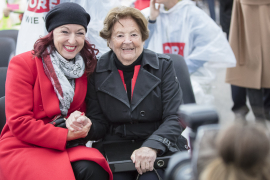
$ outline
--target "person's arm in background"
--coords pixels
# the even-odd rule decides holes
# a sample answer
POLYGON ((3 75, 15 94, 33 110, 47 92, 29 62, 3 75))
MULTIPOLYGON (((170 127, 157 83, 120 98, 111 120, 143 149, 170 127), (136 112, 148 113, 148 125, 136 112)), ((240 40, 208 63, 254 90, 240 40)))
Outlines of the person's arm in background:
POLYGON ((190 30, 189 35, 189 53, 185 57, 190 73, 194 72, 206 62, 210 62, 213 67, 233 67, 236 61, 234 55, 230 46, 223 32, 219 26, 204 12, 200 9, 195 6, 190 8, 190 9, 186 23, 189 23, 190 30))
MULTIPOLYGON (((148 20, 148 28, 150 32, 149 33, 149 38, 145 41, 144 46, 144 48, 147 48, 150 40, 152 37, 152 36, 156 29, 156 20, 160 13, 159 8, 160 10, 160 5, 156 6, 155 5, 155 0, 151 0, 150 3, 150 7, 147 9, 143 10, 143 14, 144 14, 147 16, 148 20)), ((199 68, 203 66, 203 65, 206 61, 195 60, 185 59, 185 60, 187 64, 188 68, 190 74, 194 73, 199 68)))
POLYGON ((155 30, 156 26, 156 20, 159 15, 160 11, 159 12, 160 6, 159 4, 156 8, 155 4, 156 0, 151 0, 150 3, 150 7, 142 11, 143 14, 147 16, 146 18, 148 18, 148 28, 150 32, 149 33, 149 37, 146 41, 145 39, 144 48, 147 48, 150 40, 155 30))
POLYGON ((196 60, 185 59, 185 61, 187 65, 189 73, 189 74, 193 74, 195 72, 201 67, 203 66, 206 61, 196 60))

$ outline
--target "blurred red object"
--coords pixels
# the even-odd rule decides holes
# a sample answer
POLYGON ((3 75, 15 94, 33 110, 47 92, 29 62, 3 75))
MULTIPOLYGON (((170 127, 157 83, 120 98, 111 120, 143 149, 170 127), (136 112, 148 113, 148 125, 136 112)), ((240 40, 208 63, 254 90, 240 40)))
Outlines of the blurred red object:
POLYGON ((134 7, 140 10, 144 9, 150 6, 150 0, 136 0, 135 4, 134 2, 134 7))

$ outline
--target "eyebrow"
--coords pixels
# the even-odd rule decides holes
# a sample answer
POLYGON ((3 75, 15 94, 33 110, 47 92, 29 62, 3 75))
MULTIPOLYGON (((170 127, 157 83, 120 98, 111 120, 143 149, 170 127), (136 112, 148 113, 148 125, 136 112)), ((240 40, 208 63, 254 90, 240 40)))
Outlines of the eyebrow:
MULTIPOLYGON (((81 29, 77 30, 77 32, 83 30, 85 28, 79 28, 81 29)), ((69 30, 69 28, 65 26, 60 27, 63 28, 65 28, 69 30)))
MULTIPOLYGON (((140 32, 136 29, 135 29, 131 31, 131 33, 136 32, 140 32)), ((121 31, 117 31, 117 32, 114 33, 116 34, 121 33, 125 33, 121 31)))

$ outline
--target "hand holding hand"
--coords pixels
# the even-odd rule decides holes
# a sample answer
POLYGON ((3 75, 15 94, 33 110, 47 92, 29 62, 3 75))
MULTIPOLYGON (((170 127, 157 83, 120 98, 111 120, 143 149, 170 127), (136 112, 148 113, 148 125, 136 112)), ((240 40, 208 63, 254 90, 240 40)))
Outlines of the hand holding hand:
POLYGON ((131 156, 133 163, 135 163, 135 167, 137 170, 139 174, 140 174, 144 173, 148 171, 152 171, 154 167, 154 162, 157 156, 157 151, 151 148, 147 147, 141 147, 133 152, 131 156))
POLYGON ((91 127, 92 123, 89 118, 88 118, 84 115, 85 114, 78 111, 74 111, 76 112, 71 113, 69 117, 66 121, 66 126, 68 129, 67 141, 68 141, 72 140, 86 137, 91 127))
POLYGON ((155 19, 159 16, 160 10, 159 12, 160 7, 160 3, 158 6, 158 7, 157 9, 155 5, 156 1, 157 0, 150 0, 150 14, 149 19, 155 21, 153 20, 157 20, 155 19))
POLYGON ((92 123, 89 122, 88 124, 83 127, 80 131, 72 131, 68 129, 67 141, 70 141, 76 139, 85 138, 88 134, 89 131, 92 124, 92 123))
POLYGON ((75 131, 81 131, 84 126, 90 122, 91 123, 90 119, 85 116, 84 113, 82 113, 78 111, 73 111, 75 112, 71 113, 69 117, 66 121, 66 126, 69 130, 74 132, 75 131))

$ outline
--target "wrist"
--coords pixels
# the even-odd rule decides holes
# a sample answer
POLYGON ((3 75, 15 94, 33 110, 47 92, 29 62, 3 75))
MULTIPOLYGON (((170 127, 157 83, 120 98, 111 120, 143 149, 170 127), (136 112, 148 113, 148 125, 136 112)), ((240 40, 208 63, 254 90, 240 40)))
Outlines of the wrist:
POLYGON ((158 153, 158 151, 160 150, 152 148, 151 148, 157 155, 158 153))
POLYGON ((151 18, 150 15, 147 20, 148 20, 149 23, 155 23, 156 21, 156 19, 155 18, 151 18))

